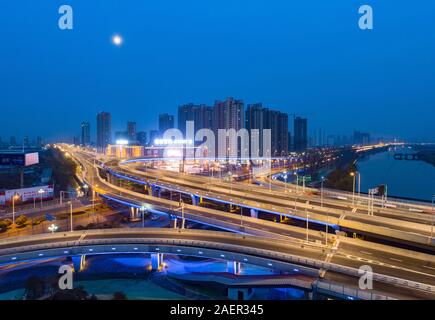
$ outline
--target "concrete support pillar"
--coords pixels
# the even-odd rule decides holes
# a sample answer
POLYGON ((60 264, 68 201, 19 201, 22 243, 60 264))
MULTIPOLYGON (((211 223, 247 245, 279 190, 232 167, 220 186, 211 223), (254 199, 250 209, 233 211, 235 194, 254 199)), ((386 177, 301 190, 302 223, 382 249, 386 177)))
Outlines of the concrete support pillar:
POLYGON ((231 300, 248 300, 252 297, 254 293, 254 289, 250 288, 228 288, 228 298, 231 300))
POLYGON ((230 273, 235 274, 239 274, 241 269, 241 264, 240 262, 232 261, 227 261, 227 272, 230 273))
POLYGON ((178 220, 176 217, 171 216, 170 221, 170 228, 172 228, 176 229, 177 228, 178 220))
POLYGON ((78 255, 76 256, 72 256, 72 260, 74 269, 75 272, 79 272, 83 270, 85 266, 86 262, 86 256, 84 255, 78 255))
POLYGON ((307 300, 313 300, 314 294, 313 296, 313 292, 307 291, 305 291, 304 294, 304 299, 307 300))
POLYGON ((258 218, 258 210, 254 209, 250 209, 250 214, 252 218, 258 218))
POLYGON ((150 186, 146 185, 145 184, 144 189, 146 195, 151 195, 152 197, 152 188, 150 186))
POLYGON ((134 220, 134 207, 130 207, 130 220, 134 220))
POLYGON ((287 221, 288 219, 289 218, 283 215, 280 215, 280 220, 279 220, 281 223, 287 221))
POLYGON ((191 195, 192 202, 192 206, 193 205, 197 206, 199 202, 199 197, 195 196, 196 195, 191 195))
POLYGON ((152 253, 151 256, 151 266, 153 271, 157 271, 162 267, 163 259, 163 254, 159 253, 152 253))

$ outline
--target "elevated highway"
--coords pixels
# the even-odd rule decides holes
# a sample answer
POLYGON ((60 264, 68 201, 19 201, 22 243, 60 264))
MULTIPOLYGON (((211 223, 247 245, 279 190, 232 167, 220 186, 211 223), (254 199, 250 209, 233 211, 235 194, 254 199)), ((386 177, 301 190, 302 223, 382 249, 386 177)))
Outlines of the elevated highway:
MULTIPOLYGON (((233 214, 198 206, 185 205, 184 218, 210 225, 223 229, 244 234, 250 234, 268 238, 270 242, 284 241, 304 246, 307 250, 320 250, 323 254, 322 259, 326 262, 338 263, 343 266, 357 268, 363 265, 370 265, 374 271, 394 277, 398 277, 427 284, 435 284, 435 258, 431 255, 401 249, 329 234, 327 246, 324 242, 326 238, 323 232, 308 230, 308 243, 306 240, 307 230, 300 228, 249 217, 243 217, 242 226, 240 217, 233 214)), ((83 165, 83 175, 88 184, 94 186, 96 191, 102 196, 138 209, 147 203, 148 210, 166 213, 181 218, 183 214, 180 209, 178 201, 172 201, 135 192, 110 184, 99 176, 98 171, 91 160, 76 153, 77 160, 83 165)), ((327 279, 334 276, 325 270, 321 275, 327 279)))
MULTIPOLYGON (((343 266, 334 262, 324 262, 325 253, 318 248, 308 248, 304 245, 281 241, 271 241, 266 238, 256 237, 231 233, 194 230, 154 229, 125 229, 94 230, 83 232, 73 232, 41 235, 4 240, 0 240, 0 264, 9 264, 38 259, 44 259, 53 257, 101 254, 145 253, 160 254, 164 253, 181 254, 208 257, 257 265, 293 273, 315 276, 319 270, 325 270, 339 280, 343 292, 353 293, 358 298, 374 299, 373 295, 384 294, 384 297, 401 298, 434 298, 435 292, 435 286, 397 277, 392 277, 375 271, 373 275, 374 283, 374 291, 359 290, 356 286, 359 276, 358 268, 343 266)), ((326 279, 320 279, 326 284, 331 283, 326 279)))
POLYGON ((124 165, 119 165, 115 162, 110 162, 108 169, 115 177, 152 187, 159 188, 222 203, 230 204, 240 207, 301 220, 307 220, 307 212, 311 221, 332 226, 344 230, 370 236, 419 246, 423 248, 434 249, 435 240, 432 236, 432 216, 427 214, 404 212, 399 210, 386 208, 380 209, 373 217, 363 213, 361 206, 357 204, 353 207, 347 206, 343 210, 343 204, 338 205, 336 201, 323 199, 319 204, 316 197, 301 194, 272 191, 260 187, 234 183, 225 183, 214 179, 170 172, 162 170, 146 169, 146 171, 138 170, 130 164, 124 165))

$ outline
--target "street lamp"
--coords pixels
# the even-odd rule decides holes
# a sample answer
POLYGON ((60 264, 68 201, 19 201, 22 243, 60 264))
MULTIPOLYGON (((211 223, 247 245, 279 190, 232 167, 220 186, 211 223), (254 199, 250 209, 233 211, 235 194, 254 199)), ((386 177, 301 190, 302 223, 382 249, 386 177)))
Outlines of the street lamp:
POLYGON ((15 224, 15 200, 18 200, 19 198, 19 196, 16 192, 12 197, 12 210, 13 220, 13 224, 15 224))
POLYGON ((321 178, 321 207, 323 207, 323 189, 324 181, 325 179, 323 175, 321 178))
POLYGON ((284 176, 283 176, 285 184, 285 194, 287 191, 287 186, 286 188, 287 184, 287 180, 288 176, 287 175, 287 171, 284 171, 284 176))
POLYGON ((432 213, 431 226, 431 241, 433 237, 434 221, 434 216, 435 210, 434 212, 435 207, 434 209, 435 199, 435 195, 433 195, 432 198, 432 211, 431 209, 432 213))
POLYGON ((95 216, 95 194, 96 196, 95 188, 99 186, 98 185, 97 183, 92 189, 92 212, 95 216))
POLYGON ((50 230, 52 234, 53 233, 58 229, 58 226, 54 224, 51 224, 48 228, 49 232, 50 230))
POLYGON ((43 190, 42 188, 38 190, 38 194, 40 194, 40 200, 41 210, 42 208, 42 201, 43 197, 42 199, 44 192, 45 194, 45 190, 43 190))
POLYGON ((230 171, 228 172, 230 179, 230 195, 232 195, 232 172, 230 171))
MULTIPOLYGON (((328 235, 329 229, 328 231, 329 223, 329 210, 326 211, 327 215, 326 229, 325 238, 325 246, 327 246, 328 242, 328 235)), ((321 207, 323 207, 323 187, 325 179, 323 175, 321 178, 321 207)))
POLYGON ((296 191, 298 191, 299 184, 297 171, 295 171, 294 174, 296 177, 296 191))
POLYGON ((182 229, 184 229, 185 223, 185 218, 184 207, 185 205, 183 201, 181 203, 182 219, 182 229))
POLYGON ((145 205, 142 205, 140 209, 142 213, 142 228, 144 228, 144 214, 146 210, 147 209, 145 205))
POLYGON ((70 230, 72 233, 73 229, 73 206, 72 201, 67 202, 69 203, 70 207, 70 230))
POLYGON ((307 244, 309 242, 309 238, 308 233, 309 227, 308 216, 309 218, 308 211, 309 201, 306 201, 306 206, 305 210, 306 214, 306 240, 307 244))
POLYGON ((351 176, 353 177, 353 181, 352 188, 353 188, 352 191, 353 189, 352 194, 352 202, 353 206, 355 203, 355 175, 356 177, 355 172, 351 172, 350 175, 351 176))

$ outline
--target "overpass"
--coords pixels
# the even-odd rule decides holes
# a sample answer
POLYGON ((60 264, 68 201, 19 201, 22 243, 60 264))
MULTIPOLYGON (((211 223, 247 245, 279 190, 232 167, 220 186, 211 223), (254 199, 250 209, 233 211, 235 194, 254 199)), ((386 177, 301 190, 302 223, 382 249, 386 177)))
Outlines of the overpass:
POLYGON ((73 232, 32 236, 4 240, 0 240, 0 264, 12 264, 38 259, 68 256, 80 257, 83 262, 86 255, 103 254, 150 253, 152 260, 161 261, 161 256, 167 254, 186 255, 211 258, 241 263, 247 263, 294 274, 301 274, 313 277, 319 277, 322 289, 329 288, 330 294, 341 294, 346 293, 350 297, 362 299, 414 298, 435 298, 435 286, 431 284, 425 284, 406 279, 386 275, 375 272, 373 276, 375 291, 362 290, 357 288, 359 274, 357 268, 351 267, 345 267, 335 263, 323 261, 325 253, 318 248, 305 246, 283 241, 277 242, 264 238, 231 233, 196 230, 150 229, 125 229, 90 230, 85 232, 73 232), (340 279, 340 284, 335 283, 322 279, 318 275, 320 270, 326 270, 340 279))
MULTIPOLYGON (((282 193, 244 184, 228 183, 223 183, 214 179, 149 169, 145 172, 132 168, 128 165, 119 165, 113 162, 104 168, 116 178, 122 179, 146 186, 151 194, 159 196, 161 190, 183 194, 192 198, 192 203, 196 204, 203 199, 224 204, 232 205, 249 210, 255 214, 259 212, 264 212, 276 215, 280 217, 286 217, 306 221, 308 212, 310 222, 321 224, 329 224, 331 227, 376 238, 399 242, 426 249, 434 250, 435 241, 432 231, 433 217, 425 213, 411 212, 388 208, 378 209, 376 216, 370 216, 365 213, 362 205, 358 204, 352 207, 346 205, 345 210, 340 202, 324 199, 319 203, 316 197, 299 194, 282 193)), ((136 160, 129 160, 130 163, 136 160)))
MULTIPOLYGON (((339 236, 329 235, 327 245, 324 245, 325 233, 268 221, 250 217, 238 217, 234 214, 192 205, 186 205, 184 215, 179 209, 178 202, 131 191, 111 184, 100 177, 98 171, 92 163, 78 154, 75 154, 83 166, 85 180, 93 183, 97 192, 102 196, 129 206, 137 212, 146 203, 149 211, 162 212, 183 219, 183 218, 214 226, 219 228, 244 234, 251 234, 268 238, 270 242, 283 240, 311 247, 316 247, 325 252, 324 261, 336 263, 343 266, 357 268, 364 264, 372 267, 374 271, 394 277, 399 277, 411 280, 417 280, 422 283, 433 283, 435 278, 435 256, 421 253, 339 236)), ((324 278, 332 278, 336 277, 323 269, 322 274, 324 278)))

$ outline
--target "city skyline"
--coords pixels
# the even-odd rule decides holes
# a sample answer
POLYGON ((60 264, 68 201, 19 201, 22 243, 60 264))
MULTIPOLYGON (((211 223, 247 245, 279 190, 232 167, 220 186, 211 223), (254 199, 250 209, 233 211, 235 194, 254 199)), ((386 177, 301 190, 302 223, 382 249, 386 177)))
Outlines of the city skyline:
POLYGON ((435 300, 435 19, 435 2, 422 0, 415 4, 405 0, 371 2, 306 0, 301 2, 253 0, 122 1, 118 0, 21 0, 4 2, 0 15, 2 46, 0 53, 0 241, 0 301, 98 301, 139 300, 162 318, 270 318, 272 309, 280 319, 293 301, 310 313, 318 305, 344 301, 330 314, 351 315, 341 308, 358 300, 435 300))
POLYGON ((242 4, 222 3, 217 7, 191 0, 185 4, 170 3, 174 10, 168 13, 163 4, 139 4, 133 8, 112 3, 74 3, 76 24, 73 30, 63 31, 57 27, 57 4, 43 3, 36 5, 29 0, 19 4, 9 2, 1 13, 0 26, 5 32, 4 41, 9 47, 0 54, 2 92, 0 96, 0 104, 9 112, 8 121, 2 121, 0 137, 44 136, 49 141, 77 136, 76 124, 91 119, 103 109, 113 114, 115 131, 132 118, 142 130, 158 129, 154 122, 159 113, 173 113, 178 105, 191 102, 212 105, 215 100, 231 96, 243 99, 247 103, 260 103, 289 114, 296 113, 311 120, 311 126, 336 135, 361 129, 376 135, 415 141, 435 141, 435 134, 431 122, 435 97, 433 93, 435 66, 431 60, 435 47, 429 43, 434 22, 422 7, 409 8, 412 14, 395 9, 401 2, 376 4, 377 15, 384 17, 377 20, 375 29, 366 33, 360 31, 355 22, 358 15, 354 4, 322 3, 289 5, 279 0, 274 6, 264 6, 261 1, 252 1, 249 8, 242 4), (406 17, 418 15, 404 28, 398 28, 406 17), (114 46, 112 36, 119 33, 123 42, 114 46), (42 107, 50 114, 50 119, 39 111, 42 107), (232 50, 219 49, 225 42, 232 50), (300 37, 297 30, 304 30, 304 37, 300 37), (21 14, 24 8, 33 15, 21 14), (67 121, 62 121, 64 113, 68 113, 67 121), (118 17, 107 21, 106 16, 118 17))

